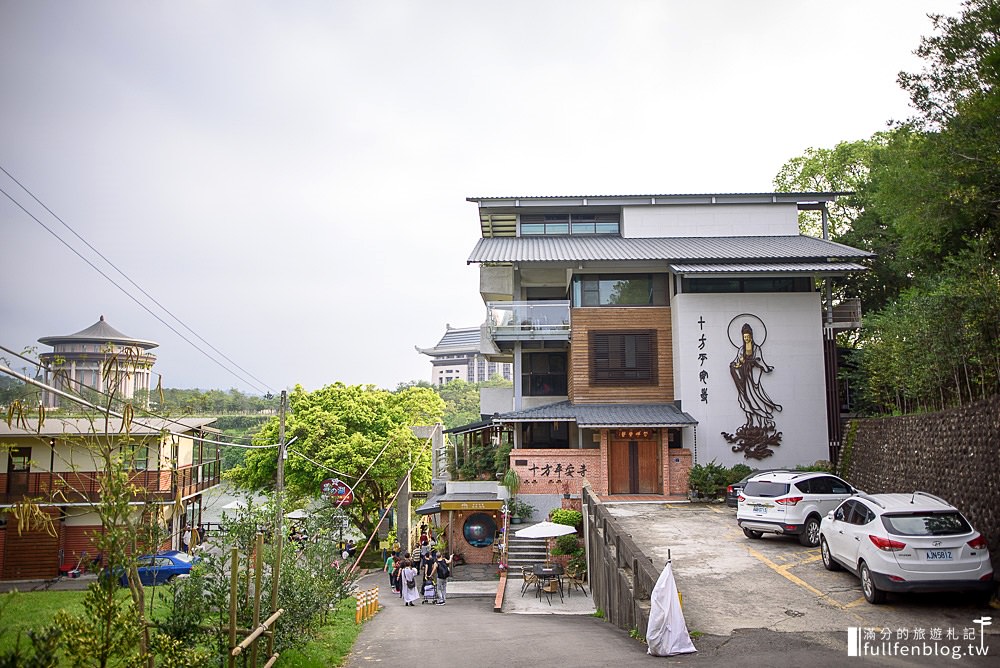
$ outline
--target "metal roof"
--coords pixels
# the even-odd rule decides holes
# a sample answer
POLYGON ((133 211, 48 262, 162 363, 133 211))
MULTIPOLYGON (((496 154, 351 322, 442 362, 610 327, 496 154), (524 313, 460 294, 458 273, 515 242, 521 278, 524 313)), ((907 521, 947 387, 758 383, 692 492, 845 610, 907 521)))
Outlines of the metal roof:
POLYGON ((775 263, 729 263, 707 264, 670 264, 669 269, 673 272, 679 274, 710 274, 733 273, 840 273, 866 270, 866 266, 855 263, 841 262, 815 263, 775 263))
POLYGON ((680 427, 698 424, 697 420, 671 403, 651 404, 574 404, 568 401, 507 413, 494 417, 495 422, 542 422, 559 421, 576 422, 580 427, 589 428, 647 427, 680 427))
POLYGON ((476 203, 482 208, 496 208, 544 206, 629 206, 679 204, 734 204, 757 203, 765 204, 780 203, 808 204, 834 201, 839 196, 852 194, 848 192, 807 192, 803 193, 730 193, 678 194, 599 195, 549 196, 467 197, 467 201, 476 203))
POLYGON ((477 263, 618 261, 806 260, 824 261, 829 258, 856 259, 872 257, 872 253, 837 243, 803 235, 782 236, 633 238, 612 236, 582 236, 571 237, 496 237, 479 239, 466 263, 477 263))
POLYGON ((479 327, 467 328, 452 328, 448 326, 446 332, 434 347, 428 348, 415 347, 418 352, 432 356, 441 355, 451 355, 463 353, 473 355, 478 354, 480 350, 481 334, 479 327))
POLYGON ((59 336, 51 336, 40 338, 38 342, 54 346, 61 343, 82 342, 91 342, 104 343, 111 342, 119 344, 129 344, 144 348, 151 348, 159 346, 155 342, 137 339, 126 335, 109 325, 101 314, 99 321, 89 327, 74 334, 59 336))

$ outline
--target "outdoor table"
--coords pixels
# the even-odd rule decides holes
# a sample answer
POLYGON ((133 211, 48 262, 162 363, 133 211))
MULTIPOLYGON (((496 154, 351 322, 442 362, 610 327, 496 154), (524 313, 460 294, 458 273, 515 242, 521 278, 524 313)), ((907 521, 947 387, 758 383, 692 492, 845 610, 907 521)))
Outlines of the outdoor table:
POLYGON ((538 594, 540 598, 543 593, 548 594, 548 601, 551 606, 551 596, 554 592, 549 589, 554 582, 555 592, 559 593, 561 602, 563 600, 562 581, 561 577, 564 573, 563 567, 558 564, 553 564, 549 565, 537 563, 533 565, 532 570, 538 579, 538 594))

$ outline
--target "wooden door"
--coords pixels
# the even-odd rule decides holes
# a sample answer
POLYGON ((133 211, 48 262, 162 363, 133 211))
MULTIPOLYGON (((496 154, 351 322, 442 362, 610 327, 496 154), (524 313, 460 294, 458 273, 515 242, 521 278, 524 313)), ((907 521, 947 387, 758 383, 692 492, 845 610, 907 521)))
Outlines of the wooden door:
POLYGON ((12 497, 27 494, 29 485, 31 448, 27 447, 16 447, 9 450, 8 457, 7 494, 12 497))
POLYGON ((637 441, 637 478, 636 485, 638 494, 662 494, 661 473, 661 468, 659 455, 660 449, 656 441, 637 441))
POLYGON ((612 440, 610 444, 609 483, 609 494, 662 494, 660 451, 658 443, 654 440, 612 440))
POLYGON ((609 482, 609 494, 630 494, 630 468, 629 441, 611 440, 610 445, 609 482))

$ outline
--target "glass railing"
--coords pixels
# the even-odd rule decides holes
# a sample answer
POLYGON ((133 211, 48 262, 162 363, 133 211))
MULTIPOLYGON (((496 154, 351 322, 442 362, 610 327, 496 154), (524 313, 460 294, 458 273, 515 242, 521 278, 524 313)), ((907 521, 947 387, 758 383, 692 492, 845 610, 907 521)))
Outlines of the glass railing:
POLYGON ((488 302, 487 325, 492 338, 536 338, 542 336, 550 336, 554 338, 562 338, 568 336, 570 329, 570 303, 567 299, 558 301, 488 302))

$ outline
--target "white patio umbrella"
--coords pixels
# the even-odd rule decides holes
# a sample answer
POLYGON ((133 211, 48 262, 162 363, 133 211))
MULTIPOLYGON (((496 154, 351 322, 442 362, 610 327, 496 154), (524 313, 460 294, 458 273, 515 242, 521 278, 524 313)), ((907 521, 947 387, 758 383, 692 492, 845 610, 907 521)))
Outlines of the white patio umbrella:
POLYGON ((547 538, 576 533, 576 529, 574 527, 549 521, 544 521, 515 531, 515 536, 523 538, 547 538))
POLYGON ((306 511, 302 509, 298 509, 284 515, 285 518, 292 519, 304 519, 309 516, 306 511))
MULTIPOLYGON (((549 538, 576 533, 576 529, 573 527, 548 521, 544 521, 519 530, 515 532, 516 536, 522 538, 549 538)), ((548 543, 546 546, 546 561, 548 561, 548 543)))
POLYGON ((245 502, 238 500, 234 500, 222 506, 222 510, 228 510, 241 509, 246 506, 245 502))

